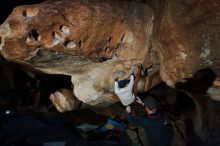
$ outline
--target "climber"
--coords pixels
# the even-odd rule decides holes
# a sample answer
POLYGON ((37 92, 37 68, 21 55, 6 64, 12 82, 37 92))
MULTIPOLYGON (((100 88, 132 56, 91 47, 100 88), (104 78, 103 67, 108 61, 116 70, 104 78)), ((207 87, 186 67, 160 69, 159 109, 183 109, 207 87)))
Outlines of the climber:
POLYGON ((131 107, 129 106, 126 107, 126 111, 128 112, 128 122, 133 125, 143 127, 148 137, 149 143, 150 146, 171 146, 172 138, 171 134, 170 134, 166 125, 165 117, 164 117, 163 113, 158 110, 158 104, 154 98, 149 96, 145 99, 144 103, 145 109, 147 113, 147 117, 136 117, 132 115, 131 111, 131 107))
POLYGON ((134 75, 134 70, 132 67, 131 72, 130 81, 128 80, 120 80, 118 81, 119 76, 117 74, 114 76, 115 84, 115 92, 116 94, 119 98, 121 102, 124 106, 127 106, 133 103, 135 100, 135 98, 137 102, 141 104, 142 103, 141 99, 137 96, 138 88, 138 83, 141 77, 141 72, 143 68, 141 64, 139 64, 138 67, 138 72, 135 78, 134 75))

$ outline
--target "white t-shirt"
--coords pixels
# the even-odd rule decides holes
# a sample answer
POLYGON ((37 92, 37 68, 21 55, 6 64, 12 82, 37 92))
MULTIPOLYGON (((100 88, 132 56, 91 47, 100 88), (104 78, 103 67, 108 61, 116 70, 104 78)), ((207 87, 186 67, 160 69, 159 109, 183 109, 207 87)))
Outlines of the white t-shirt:
POLYGON ((115 81, 115 93, 119 98, 121 102, 124 106, 126 106, 132 103, 135 99, 135 97, 133 93, 134 77, 134 75, 131 75, 130 77, 130 81, 128 85, 127 86, 123 88, 119 88, 118 83, 119 82, 115 81))

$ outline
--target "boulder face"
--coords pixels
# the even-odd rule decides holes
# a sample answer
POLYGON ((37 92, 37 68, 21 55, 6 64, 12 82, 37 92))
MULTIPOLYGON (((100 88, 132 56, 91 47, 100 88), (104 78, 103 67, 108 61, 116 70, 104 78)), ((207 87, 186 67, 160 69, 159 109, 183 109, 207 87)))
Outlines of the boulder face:
MULTIPOLYGON (((99 106, 99 105, 106 106, 119 101, 114 96, 114 82, 112 78, 114 74, 120 72, 120 79, 129 78, 130 69, 133 65, 136 71, 137 64, 140 63, 146 68, 158 62, 156 52, 152 51, 150 42, 152 34, 153 24, 153 11, 149 6, 138 3, 121 1, 79 0, 73 1, 69 0, 57 1, 50 0, 40 4, 32 5, 27 5, 16 7, 8 18, 0 27, 0 33, 1 43, 0 47, 2 56, 10 61, 20 63, 29 67, 37 69, 50 74, 62 74, 71 76, 74 87, 74 93, 77 98, 87 104, 99 106)), ((147 77, 143 76, 139 86, 140 90, 143 91, 147 88, 151 88, 161 80, 154 80, 149 86, 147 77)), ((155 77, 159 78, 158 69, 153 67, 149 70, 149 74, 155 77)))
POLYGON ((145 4, 133 1, 93 0, 77 0, 73 1, 69 0, 55 1, 50 0, 43 3, 34 5, 27 5, 16 7, 8 18, 0 27, 0 43, 1 55, 8 60, 22 64, 50 74, 58 74, 71 75, 74 88, 74 95, 81 101, 90 105, 99 106, 108 106, 118 101, 114 94, 114 82, 112 78, 116 73, 120 73, 120 79, 129 78, 129 70, 134 66, 136 72, 138 63, 142 63, 144 67, 144 74, 139 85, 139 91, 147 91, 162 81, 172 87, 176 87, 177 83, 185 82, 188 78, 192 77, 197 71, 205 68, 209 68, 217 75, 214 83, 219 89, 218 81, 219 83, 220 69, 219 33, 220 27, 220 2, 215 0, 200 1, 192 0, 159 0, 155 1, 155 10, 145 4))
POLYGON ((50 95, 50 99, 52 103, 58 111, 62 113, 65 112, 74 110, 79 108, 80 107, 80 103, 74 96, 71 90, 65 89, 59 89, 59 90, 51 94, 50 95))
POLYGON ((48 1, 45 3, 37 5, 26 6, 22 6, 15 8, 11 15, 6 21, 4 25, 8 34, 1 35, 3 49, 2 53, 6 58, 16 60, 29 60, 38 49, 42 49, 52 51, 56 51, 88 58, 95 60, 103 60, 111 58, 115 55, 123 59, 137 59, 142 60, 145 58, 148 48, 149 43, 146 39, 150 33, 148 24, 150 25, 149 21, 153 14, 152 10, 148 7, 144 5, 125 2, 103 2, 95 0, 96 1, 73 1, 66 0, 64 1, 48 1))
POLYGON ((220 1, 214 0, 199 1, 195 0, 157 0, 156 3, 155 19, 153 36, 154 36, 153 42, 154 48, 158 51, 160 58, 160 72, 162 80, 166 82, 170 86, 174 87, 177 82, 183 82, 187 78, 189 78, 197 71, 204 68, 210 68, 216 73, 219 78, 220 74, 220 37, 219 33, 220 27, 220 1))

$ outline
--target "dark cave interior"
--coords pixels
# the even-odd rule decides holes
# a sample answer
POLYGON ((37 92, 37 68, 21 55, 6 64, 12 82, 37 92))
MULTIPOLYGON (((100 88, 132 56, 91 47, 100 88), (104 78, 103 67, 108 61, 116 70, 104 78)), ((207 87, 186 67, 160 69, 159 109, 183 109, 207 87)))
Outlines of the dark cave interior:
MULTIPOLYGON (((73 133, 80 137, 82 136, 74 126, 87 123, 98 125, 104 124, 110 117, 96 113, 92 110, 87 108, 64 113, 60 113, 53 107, 51 102, 49 99, 50 94, 61 88, 72 89, 70 76, 45 74, 31 70, 28 70, 21 66, 16 64, 7 62, 2 58, 0 68, 0 76, 1 82, 0 86, 1 96, 1 103, 0 107, 1 111, 1 123, 4 127, 4 123, 12 124, 13 119, 19 120, 18 117, 27 116, 41 121, 44 119, 49 120, 50 126, 55 125, 63 126, 73 133), (9 110, 11 114, 6 114, 9 110)), ((177 84, 178 89, 170 88, 164 82, 158 85, 147 92, 138 94, 141 97, 145 97, 150 94, 158 100, 162 111, 167 114, 168 119, 172 122, 171 126, 176 128, 172 133, 178 133, 179 135, 178 142, 181 138, 182 144, 189 145, 194 145, 196 144, 205 145, 199 136, 194 131, 195 126, 193 121, 196 114, 196 101, 191 94, 188 94, 189 91, 196 91, 194 92, 189 92, 196 95, 203 95, 210 85, 214 78, 214 74, 210 73, 209 69, 198 72, 201 73, 200 78, 196 75, 197 78, 193 79, 189 79, 186 83, 177 84), (186 130, 186 134, 183 134, 184 129, 186 130), (189 89, 185 89, 186 86, 189 89)), ((9 143, 20 145, 35 143, 34 140, 30 142, 21 138, 15 142, 10 139, 4 137, 5 133, 7 136, 7 132, 3 127, 2 132, 3 137, 0 134, 0 142, 6 145, 9 143)), ((122 140, 117 143, 121 144, 125 142, 128 137, 119 138, 122 140)), ((126 119, 115 117, 117 120, 126 122, 126 119)), ((119 106, 122 111, 123 109, 119 102, 112 106, 119 106)), ((210 114, 212 116, 211 120, 215 120, 214 116, 210 114)), ((86 146, 88 141, 83 140, 86 146)), ((25 117, 24 121, 27 120, 31 120, 25 117)), ((90 139, 94 140, 94 136, 90 139)), ((217 121, 211 121, 215 123, 217 121)), ((9 134, 9 137, 13 136, 9 134)), ((213 127, 209 129, 215 128, 213 127)))
MULTIPOLYGON (((89 109, 81 109, 69 112, 63 113, 63 114, 56 111, 49 99, 50 94, 55 91, 61 88, 71 89, 71 77, 62 75, 52 75, 44 74, 37 72, 25 70, 24 68, 19 65, 11 63, 6 62, 2 60, 0 67, 0 77, 4 84, 0 84, 1 95, 1 122, 4 128, 4 123, 10 122, 11 120, 21 116, 30 116, 39 120, 46 119, 51 121, 55 120, 53 124, 48 123, 52 125, 60 124, 72 132, 77 134, 77 136, 80 136, 79 131, 76 130, 73 125, 78 125, 84 123, 88 123, 93 124, 100 125, 106 122, 109 117, 95 113, 89 109), (40 93, 40 97, 36 99, 37 94, 35 93, 40 93), (11 111, 9 115, 6 114, 7 111, 11 111)), ((168 114, 170 121, 174 121, 181 124, 172 125, 176 127, 176 131, 181 135, 182 139, 186 139, 187 135, 185 136, 180 132, 183 131, 183 127, 180 126, 185 121, 192 121, 196 108, 195 104, 191 97, 184 93, 175 89, 168 87, 165 83, 161 83, 161 84, 153 88, 149 91, 145 93, 140 93, 139 97, 144 97, 148 95, 152 95, 160 102, 161 106, 161 110, 168 114)), ((26 139, 24 143, 24 141, 19 139, 15 144, 19 145, 30 144, 26 139)), ((3 144, 14 143, 9 139, 5 140, 5 137, 3 135, 4 140, 0 140, 3 144)), ((197 137, 199 140, 193 141, 192 145, 201 141, 195 134, 193 137, 197 137)), ((121 144, 125 140, 128 142, 124 136, 119 143, 121 144)), ((189 134, 193 133, 195 132, 190 130, 189 134)), ((124 123, 126 123, 126 119, 123 119, 124 123)), ((27 121, 31 119, 29 119, 22 119, 27 121)), ((188 122, 192 128, 191 122, 188 122)), ((120 117, 116 117, 114 118, 121 119, 120 117)), ((89 137, 93 140, 94 137, 89 137)), ((3 132, 7 133, 6 131, 3 132)))
MULTIPOLYGON (((109 117, 108 117, 94 113, 92 110, 86 109, 81 109, 65 113, 58 113, 55 108, 51 106, 51 102, 49 99, 50 94, 58 89, 63 88, 71 89, 71 80, 70 76, 58 75, 52 75, 44 74, 37 72, 25 70, 24 68, 19 65, 13 63, 9 63, 2 60, 0 67, 0 77, 2 81, 0 85, 1 97, 1 120, 2 127, 6 126, 11 126, 10 124, 18 123, 22 121, 28 126, 26 122, 31 122, 32 118, 45 122, 51 126, 56 128, 57 124, 61 127, 61 125, 68 129, 70 133, 71 131, 79 136, 82 136, 77 129, 73 128, 75 125, 79 125, 83 123, 87 123, 99 125, 104 124, 109 117), (40 93, 40 97, 36 103, 35 95, 30 93, 33 88, 40 93), (32 86, 26 86, 28 82, 32 86), (6 114, 9 110, 11 114, 6 114), (20 117, 25 118, 20 120, 20 117), (56 127, 53 125, 55 123, 56 127)), ((139 97, 143 97, 143 98, 149 94, 154 96, 158 100, 161 105, 161 111, 167 114, 171 114, 168 117, 174 121, 181 120, 184 116, 184 119, 192 119, 195 111, 195 104, 192 99, 184 93, 176 90, 167 86, 164 82, 149 91, 145 93, 140 93, 139 97)), ((36 142, 37 137, 32 137, 31 142, 26 139, 20 139, 13 144, 20 145, 28 145, 36 142)), ((0 136, 0 142, 6 145, 14 142, 10 139, 3 137, 5 136, 0 136)), ((102 136, 95 133, 95 137, 90 137, 86 140, 102 139, 102 136)), ((7 133, 9 136, 13 137, 13 135, 8 134, 4 128, 2 130, 3 134, 7 133)), ((38 124, 36 120, 32 123, 41 128, 38 124)), ((123 137, 122 140, 126 139, 126 137, 123 137)), ((48 134, 52 134, 50 130, 48 134)), ((85 145, 89 144, 85 141, 85 145)), ((123 118, 124 123, 127 123, 123 118)), ((58 129, 57 131, 63 131, 59 129, 58 129)), ((17 127, 14 128, 18 131, 17 127)), ((124 143, 123 141, 118 143, 124 143)), ((21 124, 20 126, 25 126, 21 124)), ((131 140, 126 140, 127 142, 131 140)))

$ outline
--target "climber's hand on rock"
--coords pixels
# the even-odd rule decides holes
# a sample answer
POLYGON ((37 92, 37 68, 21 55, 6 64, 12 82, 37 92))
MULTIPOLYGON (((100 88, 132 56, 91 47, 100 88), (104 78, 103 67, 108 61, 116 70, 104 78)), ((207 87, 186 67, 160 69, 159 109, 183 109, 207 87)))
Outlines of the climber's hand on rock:
POLYGON ((136 97, 136 102, 137 102, 142 105, 144 105, 144 104, 140 98, 138 97, 136 97))
POLYGON ((119 77, 118 73, 116 73, 113 77, 114 80, 117 81, 118 81, 119 77))
POLYGON ((143 70, 143 66, 140 62, 138 65, 138 69, 139 71, 143 70))
POLYGON ((131 75, 134 75, 134 67, 132 65, 130 72, 131 75))
POLYGON ((132 107, 128 106, 127 105, 126 110, 129 114, 131 112, 131 108, 132 107))

